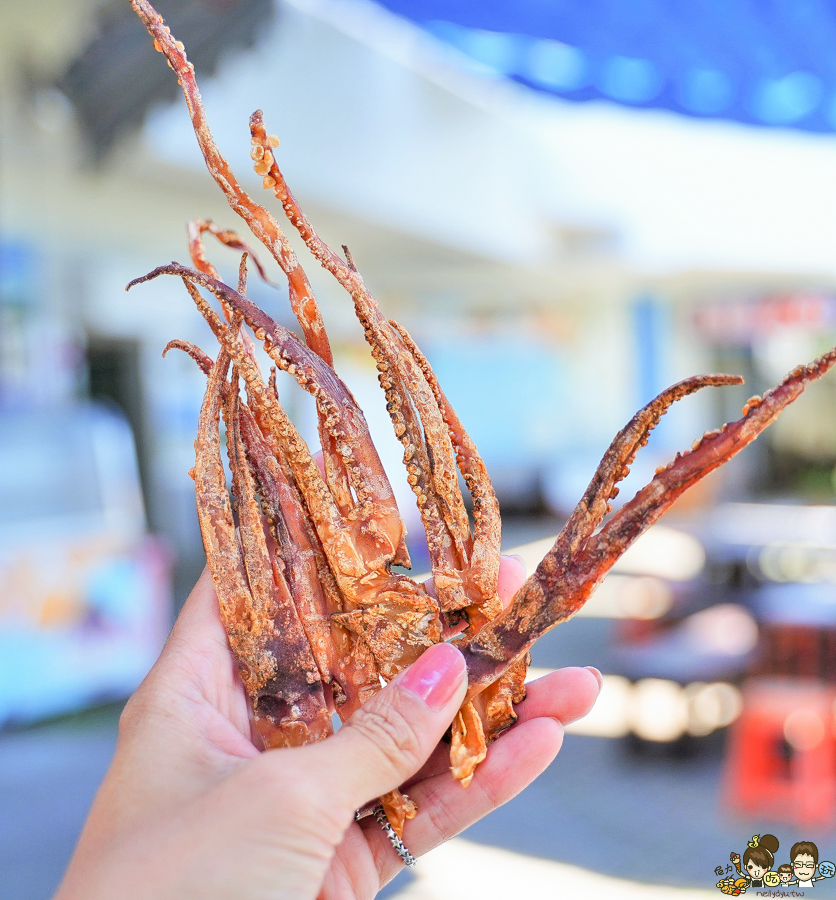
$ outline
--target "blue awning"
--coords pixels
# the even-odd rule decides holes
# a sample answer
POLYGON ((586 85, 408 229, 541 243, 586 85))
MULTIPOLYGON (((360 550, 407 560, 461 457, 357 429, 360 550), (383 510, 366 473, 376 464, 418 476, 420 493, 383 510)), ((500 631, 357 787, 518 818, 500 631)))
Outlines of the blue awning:
POLYGON ((697 117, 729 119, 761 126, 780 126, 827 133, 836 131, 836 3, 823 0, 379 0, 385 7, 415 22, 491 70, 536 89, 578 101, 604 99, 635 107, 662 108, 697 117))

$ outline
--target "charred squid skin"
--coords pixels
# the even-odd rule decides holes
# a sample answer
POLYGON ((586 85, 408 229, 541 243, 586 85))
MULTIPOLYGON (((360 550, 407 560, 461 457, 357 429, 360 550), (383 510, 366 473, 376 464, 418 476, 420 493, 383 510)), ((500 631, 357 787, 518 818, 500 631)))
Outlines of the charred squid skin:
POLYGON ((232 389, 228 390, 224 411, 227 425, 229 458, 237 504, 240 540, 252 602, 251 608, 245 614, 243 623, 259 634, 264 652, 275 660, 275 671, 253 700, 253 724, 265 748, 302 745, 324 739, 334 732, 324 695, 322 680, 284 577, 268 550, 253 477, 249 467, 240 431, 237 387, 238 375, 233 370, 232 389))
POLYGON ((238 543, 221 460, 219 426, 222 394, 230 357, 222 350, 209 379, 199 422, 195 476, 198 487, 198 515, 210 569, 218 598, 221 616, 231 648, 238 662, 246 693, 254 709, 256 733, 261 742, 269 746, 289 746, 322 738, 330 725, 330 717, 323 718, 317 708, 319 697, 324 698, 317 673, 318 695, 314 683, 297 685, 300 659, 291 647, 286 651, 281 645, 272 616, 271 602, 254 583, 255 570, 247 567, 247 540, 244 541, 244 558, 238 543), (270 715, 260 713, 259 708, 265 703, 271 704, 270 715), (287 723, 274 718, 278 711, 286 712, 287 723))
MULTIPOLYGON (((836 362, 835 347, 807 366, 798 366, 777 386, 760 398, 752 398, 744 407, 742 418, 706 435, 695 443, 692 450, 678 456, 668 466, 660 468, 650 483, 612 517, 597 534, 592 534, 567 562, 563 557, 560 535, 555 545, 516 594, 509 607, 462 648, 467 663, 469 682, 467 699, 471 699, 500 676, 514 659, 527 650, 545 632, 574 615, 586 601, 615 562, 638 537, 660 518, 676 499, 705 476, 731 459, 773 422, 784 408, 798 398, 808 384, 825 374, 836 362)), ((662 393, 659 400, 679 386, 662 393)), ((622 439, 622 431, 612 446, 622 439)))
POLYGON ((331 618, 344 610, 344 604, 306 511, 303 499, 290 474, 277 460, 277 448, 270 448, 248 409, 242 406, 240 418, 241 434, 267 515, 276 532, 276 539, 284 561, 288 586, 323 680, 333 688, 336 710, 344 720, 361 705, 361 697, 370 687, 379 685, 379 673, 368 654, 358 656, 353 651, 351 637, 331 618))

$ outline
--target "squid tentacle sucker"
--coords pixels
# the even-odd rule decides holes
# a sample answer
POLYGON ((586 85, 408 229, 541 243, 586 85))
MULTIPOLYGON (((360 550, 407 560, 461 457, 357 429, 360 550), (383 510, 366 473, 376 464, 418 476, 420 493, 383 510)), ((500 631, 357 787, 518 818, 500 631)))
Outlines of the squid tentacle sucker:
MULTIPOLYGON (((178 78, 207 167, 230 204, 283 272, 302 338, 276 322, 247 296, 247 266, 252 263, 263 280, 271 280, 249 245, 233 231, 199 219, 188 224, 189 266, 171 262, 134 281, 129 287, 164 275, 179 277, 221 346, 216 359, 189 342, 174 340, 165 348, 188 352, 208 379, 196 440, 195 485, 200 526, 223 622, 253 710, 253 738, 264 747, 293 746, 329 738, 332 708, 344 719, 460 621, 464 628, 455 640, 467 662, 470 689, 452 726, 451 771, 465 786, 470 782, 490 743, 515 721, 514 705, 523 699, 529 648, 543 633, 576 613, 622 553, 688 489, 755 439, 806 386, 836 364, 836 349, 793 371, 774 389, 748 402, 740 419, 704 436, 666 467, 614 514, 610 503, 650 432, 673 403, 705 387, 740 384, 735 375, 701 375, 673 385, 636 414, 614 440, 551 550, 504 610, 497 595, 500 541, 499 507, 483 461, 418 345, 401 325, 385 317, 346 248, 342 257, 321 240, 291 191, 277 163, 278 139, 267 134, 260 110, 251 115, 249 135, 254 169, 314 258, 348 294, 373 356, 393 429, 403 447, 403 460, 426 533, 434 583, 432 592, 394 567, 409 567, 403 521, 361 409, 337 373, 322 314, 306 274, 277 219, 244 191, 212 138, 191 62, 148 0, 130 1, 178 78), (324 463, 322 471, 285 411, 276 388, 275 369, 286 372, 315 399, 324 463), (225 284, 206 254, 203 237, 208 234, 242 255, 237 288, 225 284), (221 457, 221 422, 224 426, 233 485, 227 486, 221 457), (275 368, 266 382, 258 362, 260 345, 275 368), (457 481, 460 473, 471 497, 472 521, 457 481)), ((380 800, 397 835, 417 810, 409 798, 396 790, 380 800)))

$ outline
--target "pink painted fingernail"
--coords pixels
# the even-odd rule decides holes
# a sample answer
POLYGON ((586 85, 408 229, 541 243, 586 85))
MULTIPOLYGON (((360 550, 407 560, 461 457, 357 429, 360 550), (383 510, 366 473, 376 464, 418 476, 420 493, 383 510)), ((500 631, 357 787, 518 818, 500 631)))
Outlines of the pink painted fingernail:
POLYGON ((396 679, 398 685, 419 697, 429 706, 434 709, 442 709, 453 698, 462 682, 465 672, 464 658, 457 648, 447 643, 439 643, 428 649, 396 679))
POLYGON ((591 672, 596 679, 598 683, 599 694, 602 688, 603 684, 603 677, 601 672, 596 668, 592 666, 586 666, 585 668, 590 672, 591 672))

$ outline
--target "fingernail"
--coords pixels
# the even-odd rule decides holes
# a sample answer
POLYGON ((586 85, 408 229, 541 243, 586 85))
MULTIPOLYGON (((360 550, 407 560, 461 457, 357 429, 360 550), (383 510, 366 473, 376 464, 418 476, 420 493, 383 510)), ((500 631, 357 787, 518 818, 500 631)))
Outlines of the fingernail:
POLYGON ((523 570, 523 571, 527 571, 527 567, 526 563, 524 559, 521 555, 517 554, 509 554, 504 556, 508 557, 506 558, 517 560, 523 570))
POLYGON ((602 688, 603 684, 603 677, 600 671, 596 668, 592 666, 586 666, 585 668, 595 677, 598 683, 598 687, 599 693, 602 688))
POLYGON ((428 649, 396 679, 399 686, 421 698, 427 705, 434 709, 440 709, 447 705, 459 689, 465 670, 465 663, 462 654, 451 644, 439 643, 428 649))

